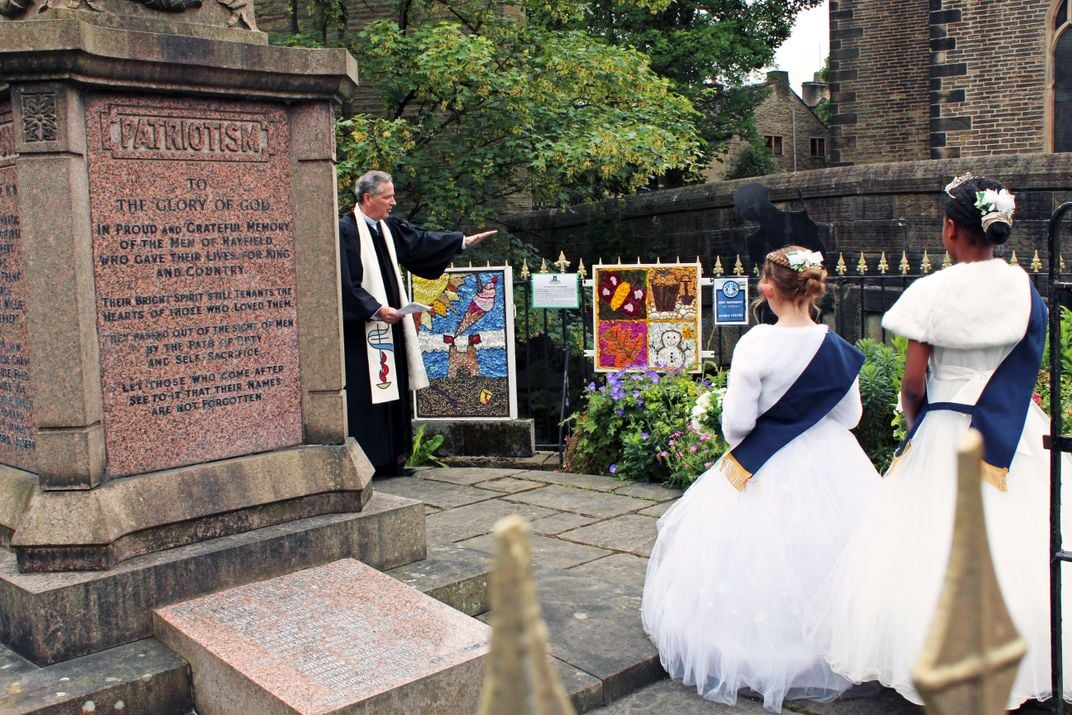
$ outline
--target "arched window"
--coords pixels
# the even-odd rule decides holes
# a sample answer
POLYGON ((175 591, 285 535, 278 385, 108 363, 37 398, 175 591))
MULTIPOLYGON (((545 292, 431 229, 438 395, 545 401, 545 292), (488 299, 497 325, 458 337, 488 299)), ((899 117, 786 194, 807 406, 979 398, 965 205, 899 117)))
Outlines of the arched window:
POLYGON ((1054 25, 1056 41, 1053 47, 1053 123, 1053 152, 1072 152, 1072 18, 1069 13, 1069 0, 1062 0, 1054 17, 1054 25))

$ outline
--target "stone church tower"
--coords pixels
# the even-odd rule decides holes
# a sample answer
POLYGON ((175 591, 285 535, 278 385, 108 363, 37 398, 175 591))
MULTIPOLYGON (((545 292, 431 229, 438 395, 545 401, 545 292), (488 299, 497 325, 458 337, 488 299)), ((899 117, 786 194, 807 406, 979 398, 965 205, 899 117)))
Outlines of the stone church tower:
POLYGON ((1072 18, 1067 0, 830 0, 831 164, 842 164, 1072 151, 1072 18))

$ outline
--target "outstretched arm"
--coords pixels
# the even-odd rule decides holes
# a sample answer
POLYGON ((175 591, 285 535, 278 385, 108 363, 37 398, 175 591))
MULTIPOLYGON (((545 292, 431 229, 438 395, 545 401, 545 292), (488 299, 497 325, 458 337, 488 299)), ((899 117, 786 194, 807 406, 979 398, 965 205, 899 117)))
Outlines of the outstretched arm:
POLYGON ((463 242, 464 248, 467 249, 476 245, 486 238, 498 232, 495 230, 491 230, 464 237, 463 242))

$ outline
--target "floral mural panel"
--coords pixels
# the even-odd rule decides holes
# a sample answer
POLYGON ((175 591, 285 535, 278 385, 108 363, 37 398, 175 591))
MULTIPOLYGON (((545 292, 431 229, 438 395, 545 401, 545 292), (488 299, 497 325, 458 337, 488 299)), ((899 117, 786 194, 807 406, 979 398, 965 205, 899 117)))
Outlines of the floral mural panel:
POLYGON ((648 366, 657 371, 666 371, 675 370, 693 372, 699 370, 698 344, 695 324, 691 322, 661 322, 649 322, 648 357, 648 366))
POLYGON ((411 275, 411 297, 415 302, 430 306, 431 310, 413 316, 417 324, 418 339, 430 386, 415 393, 415 416, 420 419, 514 419, 517 415, 514 349, 512 276, 510 266, 475 268, 452 268, 438 278, 430 280, 411 275))
POLYGON ((700 347, 701 305, 700 296, 701 266, 697 263, 682 264, 632 264, 598 265, 593 268, 595 357, 596 371, 634 370, 677 371, 698 372, 700 368, 700 347))
POLYGON ((647 326, 646 322, 634 321, 605 321, 598 324, 596 335, 597 340, 596 367, 600 370, 613 371, 633 368, 642 369, 646 361, 647 326))
POLYGON ((596 295, 597 315, 599 320, 647 320, 647 299, 648 293, 647 270, 618 270, 610 269, 596 273, 596 295))

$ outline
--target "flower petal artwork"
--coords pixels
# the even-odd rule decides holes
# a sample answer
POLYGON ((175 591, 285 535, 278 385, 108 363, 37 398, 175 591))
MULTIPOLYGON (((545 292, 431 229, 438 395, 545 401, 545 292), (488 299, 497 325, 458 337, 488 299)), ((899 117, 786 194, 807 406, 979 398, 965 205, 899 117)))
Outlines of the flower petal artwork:
POLYGON ((513 336, 513 297, 511 269, 507 267, 451 269, 439 278, 430 280, 411 275, 411 295, 415 301, 431 306, 432 310, 421 314, 417 328, 419 346, 430 384, 428 388, 416 391, 415 417, 426 419, 514 419, 517 413, 513 336))
POLYGON ((609 371, 622 369, 697 372, 700 368, 699 344, 700 328, 700 309, 699 290, 701 271, 699 263, 683 264, 624 264, 595 266, 593 276, 596 338, 595 363, 596 370, 609 371))

